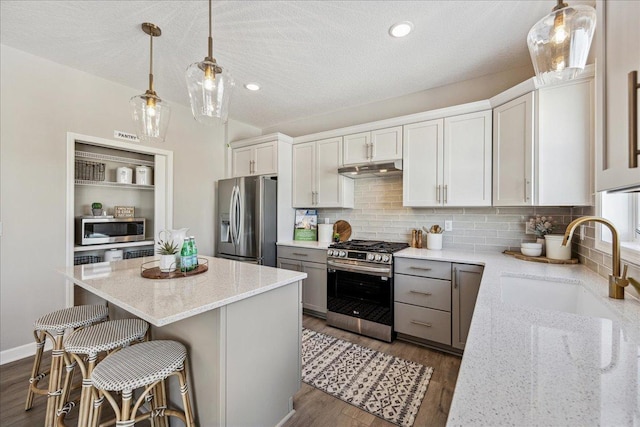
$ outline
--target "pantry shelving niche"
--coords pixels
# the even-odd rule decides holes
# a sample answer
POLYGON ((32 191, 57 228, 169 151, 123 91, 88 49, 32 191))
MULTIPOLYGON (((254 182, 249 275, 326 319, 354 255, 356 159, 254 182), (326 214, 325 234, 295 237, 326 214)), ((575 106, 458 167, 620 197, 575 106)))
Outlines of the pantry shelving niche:
MULTIPOLYGON (((81 265, 85 268, 91 268, 88 264, 104 262, 106 252, 122 250, 122 259, 150 256, 154 254, 154 241, 161 229, 172 229, 173 152, 153 147, 77 134, 67 133, 67 220, 66 239, 67 253, 66 262, 68 266, 81 265), (145 231, 144 240, 127 242, 83 245, 76 242, 76 219, 85 216, 93 216, 91 206, 95 201, 102 204, 107 217, 112 217, 116 206, 130 206, 135 208, 135 218, 145 218, 145 231), (135 167, 146 167, 152 174, 141 184, 136 182, 135 167), (118 178, 118 169, 122 167, 130 169, 131 179, 123 180, 118 178)), ((69 285, 67 291, 67 304, 73 304, 73 286, 69 285)))

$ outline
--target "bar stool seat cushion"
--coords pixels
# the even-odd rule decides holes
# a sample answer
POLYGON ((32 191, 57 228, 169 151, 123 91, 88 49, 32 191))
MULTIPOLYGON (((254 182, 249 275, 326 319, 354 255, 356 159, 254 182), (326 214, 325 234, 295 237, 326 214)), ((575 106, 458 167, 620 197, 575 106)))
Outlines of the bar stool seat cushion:
POLYGON ((80 305, 56 311, 45 315, 34 322, 34 329, 39 331, 46 330, 50 331, 54 330, 58 331, 70 328, 76 328, 90 325, 107 317, 108 315, 108 308, 103 305, 80 305))
POLYGON ((95 388, 108 391, 116 391, 131 390, 151 384, 156 381, 164 379, 174 372, 182 369, 187 354, 186 349, 183 345, 175 341, 165 340, 145 342, 128 347, 105 358, 94 370, 92 374, 92 381, 95 388))
POLYGON ((78 330, 69 336, 64 345, 66 351, 70 353, 81 354, 93 354, 101 352, 108 351, 125 346, 134 341, 143 338, 148 328, 148 324, 144 320, 138 319, 119 319, 96 324, 83 329, 78 330))

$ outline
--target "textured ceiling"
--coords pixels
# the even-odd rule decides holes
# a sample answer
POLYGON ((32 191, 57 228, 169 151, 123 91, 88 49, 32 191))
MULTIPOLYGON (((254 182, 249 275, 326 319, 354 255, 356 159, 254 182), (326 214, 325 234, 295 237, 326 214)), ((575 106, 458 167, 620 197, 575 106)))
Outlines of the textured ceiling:
MULTIPOLYGON (((214 1, 214 58, 234 76, 237 86, 231 101, 231 118, 262 128, 293 120, 400 96, 529 64, 530 60, 525 40, 529 28, 552 9, 556 1, 488 1, 214 1), (390 38, 387 28, 402 19, 414 22, 414 31, 404 39, 390 38), (260 92, 248 92, 242 84, 255 81, 262 85, 260 92)), ((141 22, 151 22, 161 27, 163 35, 154 41, 154 67, 155 89, 161 98, 177 103, 189 105, 183 72, 189 64, 203 59, 207 51, 208 10, 207 1, 89 1, 2 1, 0 5, 0 43, 139 89, 141 94, 147 87, 149 39, 140 29, 141 22)), ((595 2, 576 1, 570 4, 595 2)))

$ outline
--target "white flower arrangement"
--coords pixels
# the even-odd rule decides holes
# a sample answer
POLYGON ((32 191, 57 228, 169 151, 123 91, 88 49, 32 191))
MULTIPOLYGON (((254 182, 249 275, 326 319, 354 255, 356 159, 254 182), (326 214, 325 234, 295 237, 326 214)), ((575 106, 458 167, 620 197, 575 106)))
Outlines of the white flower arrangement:
POLYGON ((534 233, 537 237, 541 238, 548 234, 552 233, 553 229, 555 225, 555 222, 551 216, 544 216, 536 215, 535 219, 534 217, 530 218, 528 222, 526 227, 528 232, 534 233))

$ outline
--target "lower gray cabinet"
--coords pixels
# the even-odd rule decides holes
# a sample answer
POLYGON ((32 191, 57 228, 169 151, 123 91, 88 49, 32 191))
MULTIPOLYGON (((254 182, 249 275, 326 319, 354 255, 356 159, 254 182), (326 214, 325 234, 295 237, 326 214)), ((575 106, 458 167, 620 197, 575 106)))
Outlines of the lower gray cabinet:
POLYGON ((476 301, 479 290, 483 270, 483 266, 463 264, 452 264, 452 346, 459 349, 464 349, 467 338, 476 301))
POLYGON ((290 270, 305 272, 309 276, 302 283, 302 298, 303 308, 306 313, 325 318, 327 310, 327 282, 326 249, 314 249, 284 246, 278 246, 278 250, 277 267, 290 270))
POLYGON ((440 344, 439 348, 463 350, 467 339, 483 270, 483 266, 419 259, 395 258, 394 289, 394 329, 402 337, 430 344, 440 344))

